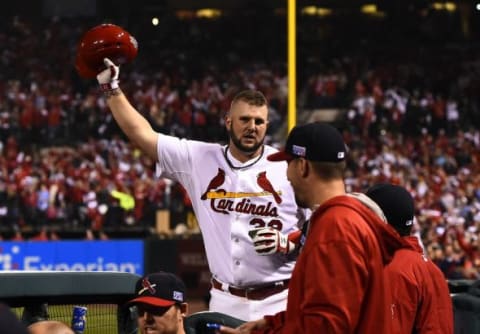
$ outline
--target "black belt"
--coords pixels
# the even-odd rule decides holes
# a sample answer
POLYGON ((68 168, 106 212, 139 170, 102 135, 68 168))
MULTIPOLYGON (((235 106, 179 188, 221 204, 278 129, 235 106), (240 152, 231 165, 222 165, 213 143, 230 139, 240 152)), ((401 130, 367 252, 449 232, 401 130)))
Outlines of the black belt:
MULTIPOLYGON (((284 280, 269 284, 255 287, 247 288, 240 288, 228 286, 228 291, 230 294, 252 300, 262 300, 268 297, 281 292, 288 288, 288 284, 290 280, 284 280)), ((218 281, 213 277, 211 281, 213 288, 224 291, 222 287, 222 283, 218 281)))

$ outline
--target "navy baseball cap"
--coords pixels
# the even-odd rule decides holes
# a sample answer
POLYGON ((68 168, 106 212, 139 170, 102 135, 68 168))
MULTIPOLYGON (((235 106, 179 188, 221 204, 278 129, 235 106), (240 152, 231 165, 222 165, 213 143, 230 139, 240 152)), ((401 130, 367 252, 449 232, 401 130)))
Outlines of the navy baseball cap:
POLYGON ((408 190, 401 186, 387 183, 380 183, 371 187, 367 190, 366 195, 376 202, 383 212, 389 224, 391 225, 403 236, 410 234, 413 225, 415 209, 414 206, 414 200, 408 190))
POLYGON ((145 276, 137 281, 135 291, 136 297, 128 302, 128 304, 135 304, 139 303, 162 307, 167 307, 177 303, 185 303, 186 289, 184 282, 174 274, 166 272, 158 272, 145 276))
POLYGON ((289 133, 284 150, 270 155, 266 158, 271 161, 277 161, 290 160, 301 157, 314 162, 331 162, 335 163, 345 160, 347 151, 346 145, 340 132, 330 124, 321 122, 316 122, 294 127, 289 133))

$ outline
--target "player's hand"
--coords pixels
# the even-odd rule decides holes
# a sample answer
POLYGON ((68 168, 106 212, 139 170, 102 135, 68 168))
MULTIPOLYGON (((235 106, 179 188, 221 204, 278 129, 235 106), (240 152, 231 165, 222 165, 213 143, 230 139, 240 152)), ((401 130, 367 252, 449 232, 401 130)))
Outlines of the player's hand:
POLYGON ((101 72, 97 75, 97 79, 100 85, 101 90, 104 92, 108 92, 119 88, 119 66, 115 65, 110 59, 104 57, 104 62, 106 69, 101 72))
POLYGON ((254 235, 252 238, 256 252, 261 255, 269 255, 277 253, 287 254, 291 252, 295 249, 295 244, 289 240, 288 236, 275 229, 270 227, 258 229, 252 231, 254 235))

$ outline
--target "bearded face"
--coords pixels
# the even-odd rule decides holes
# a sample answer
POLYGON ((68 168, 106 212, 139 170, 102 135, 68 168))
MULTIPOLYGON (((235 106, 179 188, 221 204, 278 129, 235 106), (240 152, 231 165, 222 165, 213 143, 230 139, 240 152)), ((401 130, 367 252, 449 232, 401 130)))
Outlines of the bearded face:
POLYGON ((243 133, 237 134, 235 131, 233 126, 229 129, 228 133, 232 144, 241 151, 248 153, 253 153, 257 151, 264 143, 265 135, 263 137, 259 137, 253 134, 241 134, 243 133))
POLYGON ((238 101, 232 108, 230 114, 227 118, 226 124, 228 133, 230 137, 230 144, 235 147, 239 151, 249 154, 253 154, 258 151, 263 145, 266 134, 268 121, 267 122, 268 110, 267 106, 258 106, 250 105, 243 101, 238 101))

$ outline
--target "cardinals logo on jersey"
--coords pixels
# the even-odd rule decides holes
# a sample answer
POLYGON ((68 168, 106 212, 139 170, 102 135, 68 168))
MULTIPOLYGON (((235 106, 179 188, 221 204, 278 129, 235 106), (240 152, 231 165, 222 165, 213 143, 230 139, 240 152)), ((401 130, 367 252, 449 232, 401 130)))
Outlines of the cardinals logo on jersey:
POLYGON ((201 199, 203 200, 207 199, 207 194, 212 190, 217 188, 222 185, 225 181, 225 173, 223 169, 219 168, 217 174, 210 182, 208 186, 206 191, 202 194, 201 199))
POLYGON ((283 201, 282 200, 278 193, 274 189, 271 183, 268 179, 266 175, 266 171, 263 171, 257 175, 257 183, 263 190, 268 192, 272 194, 274 198, 276 203, 279 204, 283 201))

